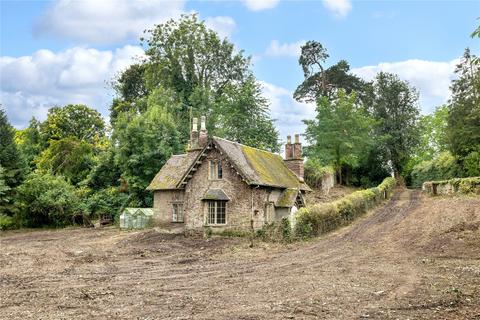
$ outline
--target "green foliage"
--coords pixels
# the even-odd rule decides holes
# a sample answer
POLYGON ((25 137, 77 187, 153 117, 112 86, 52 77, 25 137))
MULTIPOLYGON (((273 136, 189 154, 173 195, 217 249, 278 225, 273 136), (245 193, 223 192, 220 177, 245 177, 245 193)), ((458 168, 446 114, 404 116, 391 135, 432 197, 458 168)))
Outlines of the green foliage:
POLYGON ((441 153, 436 157, 434 159, 421 162, 413 167, 412 174, 412 185, 417 186, 421 186, 425 181, 440 180, 450 179, 461 175, 461 167, 457 164, 457 160, 450 152, 446 151, 441 153))
POLYGON ((15 133, 15 141, 20 151, 31 170, 35 170, 35 165, 34 160, 37 155, 43 150, 45 144, 41 137, 40 130, 40 122, 34 118, 32 118, 29 123, 28 127, 22 130, 17 130, 15 133))
POLYGON ((94 219, 103 216, 108 216, 112 217, 117 221, 121 210, 128 205, 129 197, 127 194, 119 192, 118 188, 113 187, 109 187, 95 192, 91 195, 90 195, 86 201, 86 206, 88 210, 90 217, 94 219))
POLYGON ((431 160, 440 153, 447 150, 447 137, 446 133, 448 116, 448 107, 444 105, 437 108, 432 114, 421 116, 419 121, 420 133, 420 139, 419 144, 415 152, 415 157, 424 160, 431 160))
POLYGON ((128 184, 128 192, 134 194, 137 201, 137 206, 143 207, 151 205, 151 195, 145 189, 153 178, 159 169, 172 154, 177 154, 184 148, 180 143, 179 133, 176 125, 172 117, 164 110, 168 106, 151 105, 145 113, 136 116, 130 117, 124 114, 119 117, 117 123, 114 134, 114 138, 116 142, 117 150, 115 158, 116 163, 122 172, 122 176, 128 184))
POLYGON ((221 124, 218 129, 213 131, 216 135, 250 146, 274 152, 279 151, 278 138, 278 133, 274 126, 273 122, 270 118, 267 100, 261 96, 261 89, 259 85, 251 75, 242 86, 237 86, 229 84, 225 86, 225 94, 220 98, 214 113, 217 124, 221 124))
POLYGON ((354 93, 347 95, 343 90, 339 90, 336 100, 330 101, 326 97, 319 99, 316 110, 317 114, 314 120, 303 120, 307 126, 305 135, 310 145, 306 150, 308 156, 322 161, 322 163, 331 163, 336 169, 340 184, 342 184, 342 166, 347 165, 353 167, 358 166, 360 156, 371 143, 371 138, 370 134, 373 121, 366 113, 363 107, 356 103, 356 96, 354 93))
POLYGON ((15 227, 15 222, 13 218, 9 216, 1 214, 0 215, 0 230, 5 230, 14 229, 15 227))
POLYGON ((50 141, 49 147, 42 152, 35 160, 38 169, 42 172, 49 172, 55 175, 62 175, 73 184, 77 184, 85 179, 94 166, 95 162, 94 155, 94 147, 89 143, 72 136, 69 137, 50 141))
POLYGON ((292 232, 292 228, 289 217, 284 217, 279 221, 265 224, 261 229, 256 231, 255 236, 263 241, 276 242, 284 242, 288 243, 294 240, 292 232))
POLYGON ((442 192, 438 190, 445 189, 450 191, 448 193, 454 192, 453 193, 469 194, 473 193, 480 194, 480 177, 471 177, 467 178, 456 178, 448 180, 436 181, 428 181, 423 184, 423 189, 432 195, 441 194, 442 192))
POLYGON ((378 150, 382 152, 384 158, 390 162, 394 173, 395 177, 399 177, 411 157, 418 142, 418 120, 419 116, 418 97, 418 92, 406 82, 399 79, 398 75, 381 72, 375 77, 373 103, 371 113, 378 122, 376 126, 376 134, 379 146, 378 150))
POLYGON ((105 127, 104 122, 99 112, 84 105, 70 105, 72 104, 61 107, 54 107, 49 109, 47 119, 40 125, 40 130, 44 140, 48 142, 51 140, 58 140, 71 137, 75 137, 79 140, 94 144, 96 142, 105 135, 105 127))
POLYGON ((311 187, 316 188, 321 188, 323 179, 326 175, 335 173, 335 169, 331 166, 323 166, 321 162, 317 159, 313 159, 309 158, 305 163, 304 170, 304 178, 306 183, 311 187))
POLYGON ((480 152, 476 151, 474 151, 470 153, 463 159, 463 165, 464 171, 467 176, 480 176, 480 152))
POLYGON ((4 178, 5 184, 11 188, 18 186, 22 182, 26 167, 25 163, 20 153, 14 140, 14 129, 9 123, 4 110, 0 108, 0 166, 4 168, 4 178))
POLYGON ((472 152, 480 150, 480 65, 472 63, 475 56, 466 48, 464 55, 455 72, 459 79, 453 81, 451 88, 452 95, 448 105, 448 117, 447 136, 449 148, 452 153, 462 159, 472 152))
POLYGON ((344 89, 349 95, 353 90, 360 94, 356 97, 361 99, 366 97, 369 85, 355 75, 349 73, 350 67, 347 61, 343 60, 328 68, 325 68, 324 63, 329 56, 325 47, 320 43, 316 41, 308 41, 301 49, 301 54, 298 61, 304 73, 304 80, 296 89, 293 96, 298 101, 314 102, 323 97, 330 99, 334 98, 335 94, 339 89, 344 89))
POLYGON ((385 179, 378 187, 357 191, 331 203, 313 205, 308 207, 302 208, 297 212, 295 227, 295 235, 302 239, 320 235, 334 230, 349 223, 391 195, 396 184, 395 178, 390 177, 385 179))
POLYGON ((53 226, 64 226, 72 223, 72 217, 76 214, 82 214, 82 204, 75 192, 75 188, 61 177, 48 174, 32 173, 26 179, 22 185, 18 189, 18 196, 24 222, 28 227, 53 226))

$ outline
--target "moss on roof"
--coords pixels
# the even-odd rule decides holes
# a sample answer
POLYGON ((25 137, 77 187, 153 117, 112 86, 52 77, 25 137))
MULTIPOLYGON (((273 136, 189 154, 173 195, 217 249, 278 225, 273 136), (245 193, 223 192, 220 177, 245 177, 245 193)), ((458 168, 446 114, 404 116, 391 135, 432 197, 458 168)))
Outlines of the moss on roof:
POLYGON ((157 174, 151 182, 147 189, 148 190, 168 190, 177 189, 179 184, 184 176, 189 170, 197 158, 201 151, 193 151, 186 154, 178 155, 173 155, 165 164, 157 174))
POLYGON ((294 188, 287 188, 289 189, 285 189, 277 200, 275 204, 276 207, 291 207, 294 205, 299 192, 299 190, 294 188))

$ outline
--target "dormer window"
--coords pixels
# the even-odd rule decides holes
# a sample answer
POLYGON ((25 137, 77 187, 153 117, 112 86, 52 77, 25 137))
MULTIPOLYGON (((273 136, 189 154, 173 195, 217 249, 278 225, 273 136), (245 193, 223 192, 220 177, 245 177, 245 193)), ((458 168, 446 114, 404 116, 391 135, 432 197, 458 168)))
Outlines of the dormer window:
POLYGON ((221 160, 210 160, 209 163, 209 179, 211 180, 215 180, 222 179, 223 174, 222 169, 222 164, 221 160))

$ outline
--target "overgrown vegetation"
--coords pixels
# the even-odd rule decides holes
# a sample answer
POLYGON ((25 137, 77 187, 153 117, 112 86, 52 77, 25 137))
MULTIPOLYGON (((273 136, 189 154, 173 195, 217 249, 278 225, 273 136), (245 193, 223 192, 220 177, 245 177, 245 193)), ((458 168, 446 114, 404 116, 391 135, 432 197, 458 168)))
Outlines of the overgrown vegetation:
POLYGON ((389 177, 384 180, 381 184, 376 187, 355 192, 331 203, 322 204, 318 204, 301 208, 297 214, 294 231, 295 236, 302 239, 308 238, 326 233, 348 224, 361 215, 390 196, 396 184, 395 178, 389 177))
POLYGON ((447 180, 439 181, 430 181, 426 182, 423 186, 427 192, 433 195, 440 193, 439 190, 441 188, 446 189, 450 189, 448 193, 452 193, 469 194, 473 193, 476 194, 480 194, 480 177, 470 177, 468 178, 456 178, 447 180))

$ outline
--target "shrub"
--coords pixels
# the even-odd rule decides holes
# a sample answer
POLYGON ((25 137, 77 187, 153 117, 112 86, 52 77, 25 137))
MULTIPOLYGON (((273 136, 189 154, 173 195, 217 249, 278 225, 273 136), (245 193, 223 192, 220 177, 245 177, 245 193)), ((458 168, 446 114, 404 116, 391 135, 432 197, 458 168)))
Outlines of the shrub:
POLYGON ((349 223, 383 200, 391 195, 396 184, 395 178, 388 177, 377 187, 372 188, 355 192, 333 202, 324 204, 319 204, 300 209, 297 213, 296 217, 295 232, 295 236, 303 239, 323 234, 329 232, 349 223))
POLYGON ((425 181, 440 180, 444 180, 453 178, 461 175, 462 170, 461 169, 457 162, 457 160, 451 153, 447 152, 442 152, 439 156, 432 160, 422 162, 414 166, 412 172, 412 185, 417 186, 421 186, 425 181))
POLYGON ((305 171, 304 173, 305 181, 309 186, 317 188, 321 188, 323 179, 324 176, 328 174, 334 174, 335 172, 333 167, 329 166, 322 166, 320 162, 316 160, 308 159, 305 164, 305 171))
POLYGON ((119 192, 118 188, 114 187, 110 187, 108 188, 102 189, 92 194, 87 198, 86 203, 87 209, 92 219, 98 218, 104 215, 109 216, 117 220, 121 209, 126 206, 129 199, 128 195, 124 193, 119 192))
POLYGON ((480 152, 474 151, 467 155, 464 159, 463 164, 464 170, 466 175, 470 177, 476 176, 480 176, 480 152))
POLYGON ((18 195, 23 219, 25 224, 30 227, 49 226, 64 226, 72 223, 72 217, 76 214, 83 214, 82 209, 83 205, 76 193, 74 187, 61 177, 48 174, 31 173, 27 178, 22 185, 18 186, 18 195))
POLYGON ((0 214, 0 230, 5 230, 14 229, 15 227, 15 223, 13 218, 9 216, 3 215, 0 214))

